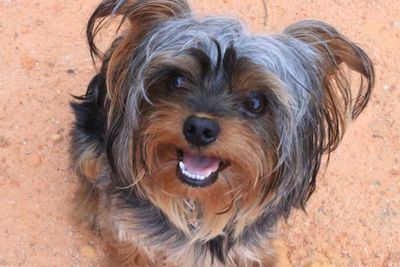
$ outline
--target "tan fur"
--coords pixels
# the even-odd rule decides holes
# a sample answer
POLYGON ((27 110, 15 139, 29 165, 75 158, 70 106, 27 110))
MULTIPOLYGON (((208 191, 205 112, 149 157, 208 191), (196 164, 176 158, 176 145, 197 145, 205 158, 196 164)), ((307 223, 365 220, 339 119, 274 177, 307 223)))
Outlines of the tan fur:
POLYGON ((71 212, 73 217, 80 223, 93 227, 95 226, 98 206, 98 199, 99 195, 98 190, 95 185, 96 182, 104 164, 103 162, 102 155, 97 155, 95 147, 93 144, 88 144, 85 148, 78 156, 74 163, 76 173, 81 177, 80 184, 75 193, 74 204, 71 212))
POLYGON ((107 243, 107 248, 106 248, 109 253, 108 266, 123 267, 159 267, 163 266, 168 267, 176 267, 171 265, 167 265, 166 263, 162 263, 163 261, 163 257, 158 257, 153 259, 149 259, 147 254, 131 244, 127 242, 120 242, 116 240, 110 239, 107 243))
POLYGON ((71 211, 71 217, 75 219, 79 223, 87 226, 93 229, 96 225, 97 216, 98 208, 98 202, 99 194, 97 190, 92 183, 85 181, 81 181, 80 184, 75 193, 75 197, 73 202, 73 206, 71 211))
POLYGON ((85 148, 85 150, 79 156, 79 157, 75 163, 77 168, 78 168, 77 172, 81 174, 90 182, 95 182, 102 168, 103 164, 101 157, 99 157, 95 151, 95 149, 94 145, 90 145, 85 148))

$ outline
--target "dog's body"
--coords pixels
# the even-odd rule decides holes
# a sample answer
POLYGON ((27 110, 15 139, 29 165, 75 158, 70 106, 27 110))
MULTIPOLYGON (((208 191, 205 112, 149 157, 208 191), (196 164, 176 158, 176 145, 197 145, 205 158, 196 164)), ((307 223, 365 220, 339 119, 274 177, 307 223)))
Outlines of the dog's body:
POLYGON ((86 95, 72 105, 76 116, 76 122, 72 134, 72 162, 82 183, 77 199, 76 213, 81 221, 98 227, 109 244, 110 266, 274 266, 274 253, 271 241, 275 225, 279 218, 288 215, 292 207, 302 207, 313 192, 322 154, 329 153, 336 148, 344 132, 347 116, 357 117, 367 104, 373 84, 374 74, 371 62, 362 50, 327 24, 315 21, 304 21, 288 27, 283 34, 272 36, 257 36, 246 33, 239 22, 233 19, 211 18, 200 20, 193 18, 188 4, 183 0, 132 0, 122 1, 106 0, 101 3, 92 16, 88 25, 88 39, 92 54, 102 58, 103 64, 99 72, 91 81, 86 95), (104 19, 111 15, 121 15, 128 27, 115 41, 105 55, 101 54, 93 41, 104 19), (361 74, 363 81, 356 98, 352 98, 350 84, 342 69, 343 64, 361 74))

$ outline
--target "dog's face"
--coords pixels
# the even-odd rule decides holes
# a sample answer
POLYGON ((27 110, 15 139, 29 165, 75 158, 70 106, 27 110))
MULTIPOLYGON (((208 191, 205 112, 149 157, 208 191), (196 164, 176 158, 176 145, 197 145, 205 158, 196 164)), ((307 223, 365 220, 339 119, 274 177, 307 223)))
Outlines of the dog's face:
MULTIPOLYGON (((191 199, 200 204, 203 209, 211 209, 209 214, 221 213, 238 208, 231 205, 240 199, 243 206, 252 205, 263 197, 263 191, 274 182, 272 175, 277 162, 276 152, 280 142, 274 119, 280 105, 287 106, 288 96, 283 93, 281 82, 276 76, 260 67, 249 59, 241 58, 234 47, 222 47, 218 41, 207 40, 201 45, 182 50, 181 43, 173 51, 156 55, 148 70, 145 85, 148 101, 143 100, 140 109, 142 116, 138 121, 137 158, 143 159, 143 176, 138 184, 147 196, 156 194, 156 202, 165 201, 165 196, 174 199, 191 199)), ((171 47, 179 41, 192 41, 178 36, 167 46, 171 47)))
POLYGON ((132 187, 166 213, 171 220, 182 229, 189 231, 188 221, 201 221, 204 226, 202 237, 214 235, 233 223, 239 232, 262 214, 267 207, 277 206, 281 214, 289 213, 290 207, 303 205, 313 190, 322 154, 334 150, 342 136, 348 111, 356 117, 366 105, 373 82, 373 71, 371 63, 363 51, 328 25, 320 22, 307 21, 290 26, 283 34, 272 36, 257 36, 246 33, 239 22, 233 19, 213 18, 199 20, 192 18, 186 1, 157 0, 153 1, 103 1, 89 23, 89 42, 94 53, 99 53, 93 42, 96 20, 114 13, 129 21, 128 29, 115 42, 105 57, 108 94, 107 106, 108 114, 107 145, 108 159, 114 173, 114 184, 123 187, 132 187), (361 74, 367 83, 362 84, 355 100, 351 97, 350 86, 340 67, 342 63, 361 74))

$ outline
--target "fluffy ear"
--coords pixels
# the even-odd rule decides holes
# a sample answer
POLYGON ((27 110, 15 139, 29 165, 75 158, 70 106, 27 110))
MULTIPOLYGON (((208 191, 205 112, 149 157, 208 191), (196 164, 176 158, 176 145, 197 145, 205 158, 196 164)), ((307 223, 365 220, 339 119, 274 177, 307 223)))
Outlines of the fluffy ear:
POLYGON ((369 100, 374 83, 374 70, 373 65, 370 59, 363 50, 340 33, 331 26, 323 22, 318 21, 306 20, 294 24, 285 29, 284 33, 289 35, 309 45, 319 56, 319 60, 320 66, 317 67, 322 70, 323 109, 326 132, 324 143, 324 151, 330 152, 336 148, 343 135, 346 124, 346 118, 350 115, 353 120, 363 111, 369 100), (345 70, 344 65, 361 75, 359 87, 354 98, 349 76, 344 73, 345 70))
POLYGON ((322 156, 325 152, 328 156, 337 147, 343 136, 348 118, 354 119, 361 113, 368 103, 374 83, 374 69, 371 61, 364 51, 328 24, 318 21, 302 21, 289 26, 284 31, 285 39, 295 51, 294 57, 298 55, 297 68, 305 75, 309 75, 308 84, 296 83, 296 85, 300 84, 298 90, 305 90, 309 100, 306 104, 308 112, 299 123, 295 130, 296 142, 291 143, 292 147, 285 152, 288 156, 282 170, 282 175, 288 183, 283 187, 291 189, 285 203, 285 208, 288 214, 292 205, 303 207, 315 188, 316 178, 320 167, 322 156), (357 80, 350 77, 350 73, 356 73, 360 75, 359 86, 352 86, 351 82, 357 80))
POLYGON ((130 21, 130 27, 143 35, 158 24, 173 18, 190 16, 191 12, 191 8, 186 0, 103 0, 96 9, 89 19, 87 27, 87 37, 92 56, 102 57, 102 54, 96 45, 94 40, 97 34, 108 20, 109 19, 115 16, 121 16, 120 28, 126 21, 130 21))

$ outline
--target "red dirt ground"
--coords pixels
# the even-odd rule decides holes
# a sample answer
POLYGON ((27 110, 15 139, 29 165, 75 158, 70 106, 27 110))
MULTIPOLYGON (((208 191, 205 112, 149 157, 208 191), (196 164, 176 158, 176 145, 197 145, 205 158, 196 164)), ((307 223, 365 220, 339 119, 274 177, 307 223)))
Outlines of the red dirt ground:
MULTIPOLYGON (((0 266, 100 266, 103 256, 98 238, 68 220, 68 210, 77 179, 68 167, 68 134, 73 116, 67 103, 71 100, 70 94, 82 94, 94 71, 84 39, 84 26, 89 15, 99 0, 42 1, 38 0, 0 0, 0 222, 0 266)), ((264 0, 214 0, 205 1, 195 0, 193 5, 198 14, 222 14, 240 17, 247 22, 251 30, 259 32, 277 32, 296 20, 310 18, 328 21, 365 49, 376 64, 377 83, 369 106, 357 121, 351 125, 343 142, 332 158, 327 173, 319 178, 317 190, 309 202, 306 214, 300 211, 293 213, 288 222, 282 222, 279 232, 283 264, 293 266, 400 266, 400 110, 399 106, 400 98, 400 2, 396 0, 351 1, 347 0, 295 0, 289 1, 267 0, 268 16, 265 22, 264 0)))

